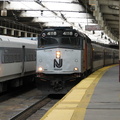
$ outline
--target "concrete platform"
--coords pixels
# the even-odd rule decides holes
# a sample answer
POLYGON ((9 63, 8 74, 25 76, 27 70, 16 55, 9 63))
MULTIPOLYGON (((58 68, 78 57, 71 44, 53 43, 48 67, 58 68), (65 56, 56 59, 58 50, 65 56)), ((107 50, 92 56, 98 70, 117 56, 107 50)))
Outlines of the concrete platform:
POLYGON ((118 66, 116 66, 111 68, 103 75, 103 76, 100 80, 95 89, 94 94, 93 94, 90 102, 87 108, 87 111, 85 116, 85 120, 120 120, 120 88, 119 77, 119 73, 118 66))
POLYGON ((118 66, 109 66, 98 70, 83 80, 74 87, 58 102, 40 119, 42 120, 120 120, 120 85, 118 77, 119 77, 118 68, 118 66))

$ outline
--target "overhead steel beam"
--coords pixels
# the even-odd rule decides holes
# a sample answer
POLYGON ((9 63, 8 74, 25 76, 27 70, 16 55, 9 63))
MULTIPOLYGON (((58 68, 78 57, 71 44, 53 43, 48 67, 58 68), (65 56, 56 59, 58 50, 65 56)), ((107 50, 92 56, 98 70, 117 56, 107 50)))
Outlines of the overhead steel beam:
POLYGON ((119 5, 119 1, 111 0, 99 0, 99 4, 102 5, 108 5, 106 6, 110 5, 114 5, 118 6, 119 5))
MULTIPOLYGON (((10 4, 6 2, 4 7, 6 8, 4 9, 11 10, 32 10, 36 11, 43 10, 47 10, 41 6, 40 6, 34 2, 22 2, 18 1, 16 2, 10 2, 10 4), (34 10, 32 6, 36 7, 34 8, 34 10)), ((3 9, 1 6, 0 9, 3 9)))
POLYGON ((113 24, 118 25, 119 23, 119 21, 107 21, 108 24, 113 24))
POLYGON ((9 5, 6 1, 5 8, 8 10, 29 10, 38 11, 42 10, 44 11, 49 9, 50 10, 55 11, 59 11, 63 12, 61 11, 66 12, 64 11, 69 12, 79 12, 77 13, 81 12, 85 13, 86 12, 84 8, 83 9, 82 5, 76 4, 71 3, 71 4, 66 3, 66 4, 63 2, 64 3, 60 2, 58 7, 58 4, 58 3, 51 2, 41 2, 41 6, 35 2, 22 2, 18 1, 16 2, 10 2, 10 3, 9 5), (57 7, 53 7, 53 6, 57 6, 57 7), (45 8, 47 7, 48 9, 45 8), (42 4, 44 3, 44 5, 42 4))
MULTIPOLYGON (((48 11, 24 11, 26 10, 22 11, 21 12, 19 15, 19 17, 47 17, 45 18, 49 17, 47 18, 51 17, 54 17, 55 16, 52 12, 48 11)), ((85 19, 86 17, 86 13, 82 13, 68 12, 70 13, 66 12, 56 12, 57 14, 61 14, 62 13, 65 17, 70 18, 74 18, 85 19)), ((89 16, 86 18, 91 19, 95 19, 93 17, 88 14, 87 16, 89 16)))
POLYGON ((118 10, 111 9, 107 6, 102 6, 101 5, 100 10, 102 13, 113 14, 117 14, 118 16, 119 12, 118 10))
POLYGON ((112 20, 117 20, 118 22, 119 18, 119 17, 112 15, 103 15, 104 19, 107 20, 105 19, 112 20))
POLYGON ((111 28, 115 28, 119 29, 119 26, 114 24, 115 25, 111 24, 110 26, 111 28))
POLYGON ((117 2, 114 0, 115 1, 111 0, 89 0, 89 5, 90 3, 92 10, 93 8, 93 13, 95 17, 98 22, 98 23, 104 30, 104 32, 114 39, 114 37, 117 41, 116 37, 118 37, 118 36, 114 34, 114 30, 110 24, 107 24, 107 20, 112 21, 118 21, 118 17, 116 16, 112 16, 113 15, 117 15, 119 14, 118 7, 116 9, 116 6, 118 6, 118 0, 117 2), (115 7, 115 9, 112 8, 115 7), (109 14, 108 16, 106 15, 109 14), (110 14, 111 16, 109 16, 110 14))

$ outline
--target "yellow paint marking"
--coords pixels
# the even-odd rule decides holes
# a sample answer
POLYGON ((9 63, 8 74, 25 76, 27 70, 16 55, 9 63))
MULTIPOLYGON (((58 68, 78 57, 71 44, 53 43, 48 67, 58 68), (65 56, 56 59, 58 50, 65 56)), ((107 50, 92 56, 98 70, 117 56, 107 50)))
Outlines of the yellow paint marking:
POLYGON ((88 105, 92 95, 94 91, 94 89, 100 79, 105 72, 111 67, 114 67, 112 66, 108 66, 110 67, 105 67, 101 69, 100 69, 92 74, 87 78, 83 80, 77 85, 74 87, 58 102, 40 119, 43 120, 84 120, 85 112, 86 114, 86 109, 88 105))
POLYGON ((85 89, 89 87, 93 81, 94 80, 87 81, 85 80, 80 83, 82 84, 79 84, 75 87, 78 88, 81 89, 79 88, 85 89))
POLYGON ((69 119, 70 120, 71 116, 72 117, 74 110, 56 110, 56 109, 52 111, 51 114, 47 115, 44 120, 68 120, 69 119))
POLYGON ((69 103, 71 104, 66 103, 68 104, 61 104, 63 103, 59 104, 55 107, 58 109, 62 108, 63 109, 73 109, 77 107, 78 103, 74 104, 69 103))
POLYGON ((71 94, 67 95, 68 96, 64 98, 63 102, 67 102, 65 101, 70 102, 80 102, 80 101, 84 95, 86 91, 85 89, 74 89, 69 93, 71 94))

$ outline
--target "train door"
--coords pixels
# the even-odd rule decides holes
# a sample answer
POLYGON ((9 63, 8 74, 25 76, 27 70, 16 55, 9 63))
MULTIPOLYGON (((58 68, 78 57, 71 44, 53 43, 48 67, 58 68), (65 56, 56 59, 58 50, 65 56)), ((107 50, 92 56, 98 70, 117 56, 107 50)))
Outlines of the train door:
POLYGON ((84 58, 83 63, 84 73, 87 69, 87 43, 85 39, 84 41, 84 55, 83 60, 84 58))
POLYGON ((92 44, 91 46, 91 52, 92 50, 91 57, 91 71, 94 67, 93 68, 94 57, 94 49, 92 44))
POLYGON ((25 69, 25 46, 22 46, 22 70, 21 75, 24 75, 25 69))
POLYGON ((91 65, 92 61, 92 49, 91 42, 88 38, 87 41, 87 70, 89 70, 89 73, 92 67, 92 63, 91 65))

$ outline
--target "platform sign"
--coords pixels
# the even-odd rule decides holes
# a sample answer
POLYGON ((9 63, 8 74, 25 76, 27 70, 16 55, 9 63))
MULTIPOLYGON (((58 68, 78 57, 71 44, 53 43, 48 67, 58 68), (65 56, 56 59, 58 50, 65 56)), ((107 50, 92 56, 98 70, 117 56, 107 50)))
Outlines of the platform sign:
POLYGON ((91 31, 96 30, 102 30, 100 26, 98 25, 86 25, 85 28, 85 30, 91 31))

